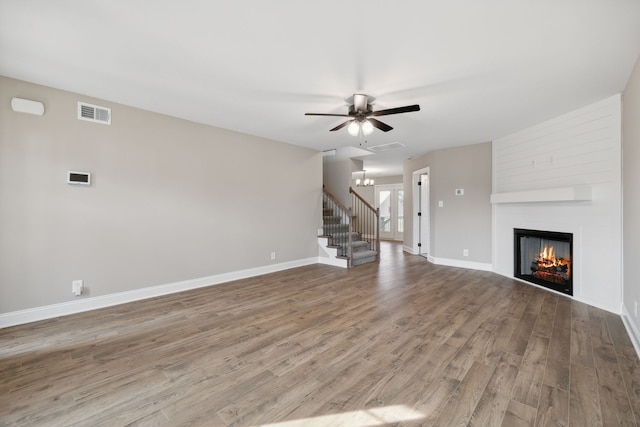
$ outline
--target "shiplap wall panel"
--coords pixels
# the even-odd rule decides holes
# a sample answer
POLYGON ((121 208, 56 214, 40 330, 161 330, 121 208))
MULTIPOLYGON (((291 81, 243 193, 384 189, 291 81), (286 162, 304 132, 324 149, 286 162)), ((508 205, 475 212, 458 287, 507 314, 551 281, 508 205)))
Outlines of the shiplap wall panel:
POLYGON ((494 161, 495 186, 494 193, 509 192, 584 184, 603 183, 616 179, 620 172, 620 147, 611 141, 619 140, 619 114, 613 107, 620 100, 611 98, 574 113, 571 113, 543 124, 517 133, 497 141, 494 150, 495 157, 494 161))
POLYGON ((621 97, 617 95, 591 105, 497 140, 493 141, 493 194, 564 187, 576 185, 590 185, 592 192, 592 201, 518 203, 494 205, 494 220, 493 259, 495 272, 513 277, 513 228, 524 228, 574 233, 574 298, 613 312, 619 312, 622 300, 621 267, 621 97))

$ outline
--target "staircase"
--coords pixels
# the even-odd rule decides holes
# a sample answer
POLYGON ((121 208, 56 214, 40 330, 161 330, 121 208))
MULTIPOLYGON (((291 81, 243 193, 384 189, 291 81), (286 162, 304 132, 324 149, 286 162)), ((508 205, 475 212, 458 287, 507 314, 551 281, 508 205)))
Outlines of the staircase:
POLYGON ((378 223, 379 211, 372 207, 350 188, 350 192, 353 196, 352 208, 345 208, 331 193, 324 189, 323 196, 323 229, 322 235, 318 236, 327 247, 335 250, 335 257, 346 261, 346 266, 351 267, 371 262, 379 261, 379 234, 378 223))

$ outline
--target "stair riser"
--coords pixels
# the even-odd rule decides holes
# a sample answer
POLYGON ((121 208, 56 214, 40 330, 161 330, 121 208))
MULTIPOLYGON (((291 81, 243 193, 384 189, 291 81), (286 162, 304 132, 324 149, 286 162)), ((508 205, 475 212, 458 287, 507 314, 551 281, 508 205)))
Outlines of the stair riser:
POLYGON ((352 266, 356 266, 361 265, 367 263, 374 262, 376 261, 376 257, 374 256, 375 257, 370 257, 356 260, 354 259, 351 264, 352 266))
MULTIPOLYGON (((338 223, 332 224, 325 224, 327 223, 323 224, 323 228, 334 230, 345 230, 340 232, 346 233, 349 229, 349 225, 347 224, 342 224, 338 223)), ((335 232, 339 232, 341 231, 337 231, 335 232)))
POLYGON ((342 218, 341 218, 338 216, 323 216, 322 219, 322 223, 325 224, 339 224, 342 222, 342 218))

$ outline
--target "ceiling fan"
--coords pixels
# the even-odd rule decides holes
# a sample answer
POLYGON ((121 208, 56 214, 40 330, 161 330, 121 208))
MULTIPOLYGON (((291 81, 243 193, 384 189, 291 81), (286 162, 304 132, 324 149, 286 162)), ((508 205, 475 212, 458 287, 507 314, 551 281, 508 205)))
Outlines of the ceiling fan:
POLYGON ((375 117, 417 111, 421 110, 419 104, 374 111, 369 103, 369 96, 362 94, 353 94, 353 104, 349 106, 348 114, 305 113, 305 115, 312 116, 324 116, 349 117, 350 119, 329 130, 336 131, 348 125, 348 130, 351 135, 356 136, 362 131, 365 135, 370 134, 375 127, 387 133, 394 128, 374 118, 375 117))

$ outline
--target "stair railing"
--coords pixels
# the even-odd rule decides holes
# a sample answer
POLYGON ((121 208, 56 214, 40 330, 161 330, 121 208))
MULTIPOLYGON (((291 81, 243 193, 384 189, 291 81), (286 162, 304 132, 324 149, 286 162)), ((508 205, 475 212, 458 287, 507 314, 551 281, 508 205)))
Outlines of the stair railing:
POLYGON ((380 228, 380 223, 379 219, 380 215, 379 209, 372 206, 350 187, 349 191, 352 195, 353 231, 361 234, 361 239, 369 242, 370 249, 376 251, 376 261, 380 261, 380 240, 379 236, 380 228))
MULTIPOLYGON (((348 224, 346 252, 342 249, 342 255, 347 257, 348 267, 352 267, 352 234, 353 230, 352 221, 352 209, 345 207, 323 184, 323 202, 325 206, 333 211, 334 215, 338 215, 341 217, 340 224, 348 224)), ((326 233, 323 229, 323 233, 326 234, 326 233)))

